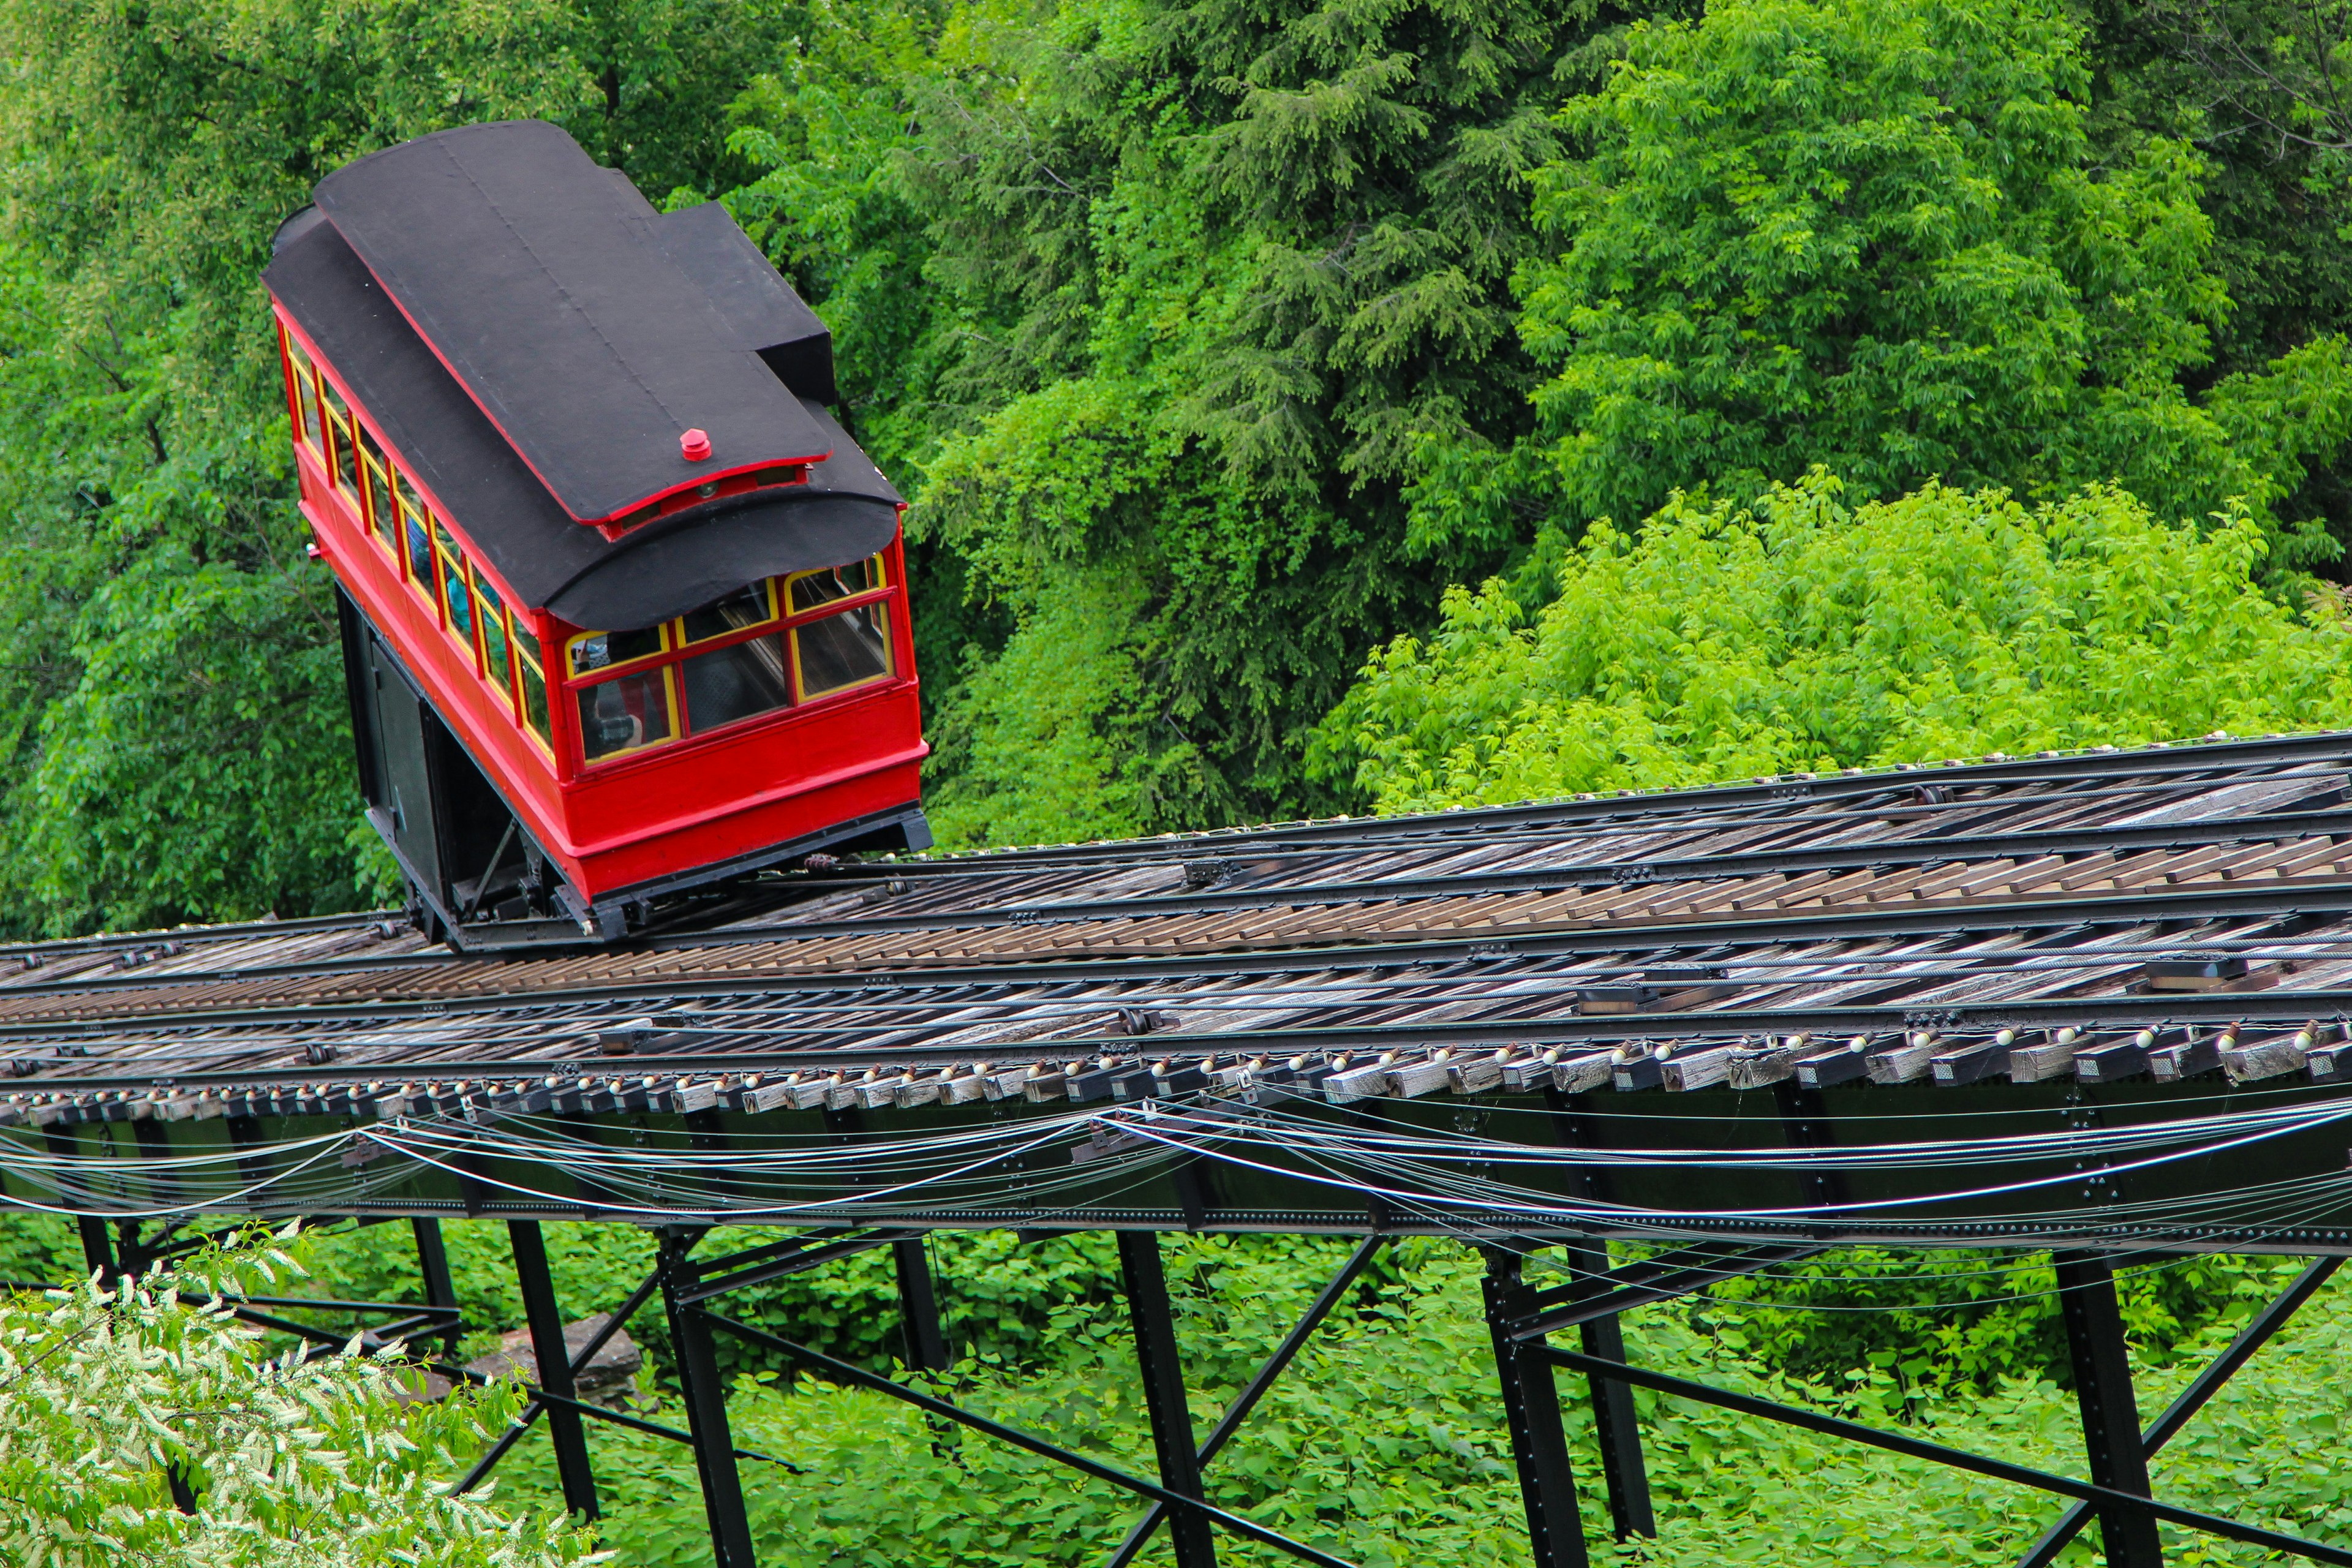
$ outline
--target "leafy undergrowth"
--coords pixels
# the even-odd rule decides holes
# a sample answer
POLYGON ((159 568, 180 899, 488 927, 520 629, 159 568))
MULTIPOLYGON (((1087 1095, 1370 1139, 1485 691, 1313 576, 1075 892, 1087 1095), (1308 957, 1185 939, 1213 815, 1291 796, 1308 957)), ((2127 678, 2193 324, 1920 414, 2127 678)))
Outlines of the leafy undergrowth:
MULTIPOLYGON (((1480 1310, 1477 1260, 1464 1249, 1433 1242, 1406 1247, 1403 1271, 1336 1315, 1211 1468, 1215 1502, 1367 1567, 1413 1563, 1522 1564, 1525 1535, 1480 1310)), ((740 1467, 761 1563, 771 1564, 1074 1565, 1099 1561, 1139 1513, 1118 1491, 972 1433, 935 1431, 919 1412, 874 1394, 756 1373, 740 1382, 730 1406, 737 1443, 804 1467, 803 1475, 749 1460, 740 1467)), ((2012 1562, 2060 1509, 2019 1489, 1645 1392, 1638 1395, 1662 1535, 1624 1557, 1661 1564, 1990 1564, 2012 1562)), ((2340 1543, 2352 1542, 2352 1473, 2340 1465, 2345 1369, 2352 1363, 2352 1302, 2340 1289, 2322 1294, 2162 1455, 2158 1492, 2182 1504, 2340 1543)), ((1686 1314, 1654 1310, 1628 1320, 1630 1352, 1642 1364, 1884 1425, 1901 1410, 1914 1434, 2054 1471, 2084 1474, 2074 1398, 2043 1376, 1993 1376, 1986 1388, 1937 1392, 1880 1364, 1801 1384, 1764 1371, 1717 1307, 1713 1332, 1686 1314)), ((1142 1474, 1152 1468, 1122 1315, 1078 1304, 1055 1314, 1049 1367, 971 1357, 937 1385, 963 1405, 1142 1474)), ((1171 1242, 1169 1263, 1180 1282, 1195 1428, 1203 1432, 1339 1256, 1326 1246, 1285 1243, 1171 1242)), ((665 1567, 709 1562, 698 1490, 686 1450, 602 1426, 593 1444, 608 1510, 604 1538, 624 1562, 665 1567)), ((2141 1365, 2143 1413, 2158 1408, 2236 1326, 2226 1312, 2141 1365)), ((1598 1465, 1580 1379, 1561 1379, 1591 1539, 1603 1537, 1598 1465)), ((561 1506, 541 1438, 512 1458, 504 1500, 561 1506)), ((2168 1563, 2252 1563, 2258 1550, 2167 1530, 2168 1563)), ((1225 1538, 1220 1561, 1273 1563, 1279 1553, 1225 1538)), ((2098 1562, 2095 1529, 2062 1561, 2098 1562)))

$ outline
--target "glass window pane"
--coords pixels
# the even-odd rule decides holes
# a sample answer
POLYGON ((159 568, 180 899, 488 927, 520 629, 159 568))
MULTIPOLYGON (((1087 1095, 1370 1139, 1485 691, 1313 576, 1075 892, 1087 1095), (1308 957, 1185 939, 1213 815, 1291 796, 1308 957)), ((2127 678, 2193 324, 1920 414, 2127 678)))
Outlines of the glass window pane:
POLYGON ((589 761, 668 741, 675 733, 669 708, 667 670, 659 668, 585 688, 577 693, 584 757, 589 761))
POLYGON ((525 724, 544 743, 550 739, 547 695, 541 667, 541 647, 536 636, 519 617, 512 622, 510 628, 517 655, 518 683, 522 700, 522 714, 525 724))
POLYGON ((791 610, 795 613, 815 608, 826 603, 883 586, 883 577, 879 557, 873 558, 793 578, 790 584, 791 610))
POLYGON ((889 673, 890 662, 886 604, 877 602, 799 627, 793 633, 797 645, 802 695, 804 700, 889 673))
POLYGON ((509 689, 509 662, 505 606, 491 584, 477 571, 472 574, 472 583, 479 607, 478 620, 484 664, 484 679, 506 696, 509 689))
POLYGON ((404 504, 402 514, 408 575, 414 586, 430 601, 436 597, 430 540, 425 529, 422 510, 404 504))
POLYGON ((302 351, 289 340, 287 347, 295 395, 299 409, 300 435, 315 447, 321 447, 321 440, 316 373, 302 351))
POLYGON ((521 691, 523 718, 527 726, 543 744, 551 744, 550 738, 547 692, 543 677, 537 666, 525 662, 520 664, 519 683, 521 691))
POLYGON ((762 581, 683 616, 683 634, 688 642, 703 640, 761 623, 772 617, 767 584, 762 581))
POLYGON ((658 626, 640 630, 589 633, 572 640, 570 650, 572 674, 575 677, 601 668, 626 662, 664 650, 663 628, 658 626))
POLYGON ((682 666, 688 720, 698 734, 740 720, 789 706, 792 700, 787 655, 782 637, 772 634, 686 659, 682 666))
POLYGON ((326 407, 333 469, 344 489, 356 497, 359 488, 355 455, 351 437, 353 422, 347 407, 332 385, 321 378, 320 386, 326 407))
POLYGON ((380 458, 371 457, 364 466, 367 487, 368 514, 373 531, 389 546, 393 537, 394 503, 384 468, 380 458))
POLYGON ((443 601, 451 635, 466 647, 470 656, 474 646, 474 619, 465 557, 446 527, 436 518, 434 527, 443 563, 441 580, 443 601))

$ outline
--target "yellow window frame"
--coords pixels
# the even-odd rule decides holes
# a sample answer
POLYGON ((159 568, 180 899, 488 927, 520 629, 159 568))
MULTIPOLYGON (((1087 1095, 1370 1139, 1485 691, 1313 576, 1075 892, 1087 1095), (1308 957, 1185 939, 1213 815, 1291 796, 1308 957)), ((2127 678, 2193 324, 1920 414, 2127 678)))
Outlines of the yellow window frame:
POLYGON ((689 637, 687 626, 688 616, 677 617, 665 624, 667 644, 664 651, 673 652, 772 626, 783 617, 783 599, 778 578, 769 577, 749 585, 759 589, 765 600, 767 613, 759 620, 699 637, 689 637))
POLYGON ((516 667, 516 712, 520 726, 552 757, 551 709, 538 633, 510 611, 508 627, 516 667), (534 722, 530 700, 533 689, 538 696, 538 718, 534 722))
POLYGON ((781 579, 771 579, 776 585, 775 601, 781 614, 787 619, 805 616, 820 616, 837 605, 845 607, 862 599, 867 595, 886 592, 891 587, 887 554, 879 552, 864 560, 864 563, 871 566, 875 580, 871 586, 833 600, 826 600, 806 609, 793 608, 792 591, 793 585, 803 581, 822 576, 850 563, 791 574, 781 579))
POLYGON ((478 676, 482 670, 482 660, 475 626, 478 617, 478 604, 472 592, 468 560, 442 519, 433 517, 430 534, 436 564, 435 582, 438 616, 446 631, 467 651, 478 676), (467 605, 467 624, 461 636, 451 611, 446 588, 453 574, 467 605))
POLYGON ((314 451, 324 453, 322 414, 319 395, 318 374, 314 365, 291 336, 281 331, 290 388, 296 401, 296 427, 298 439, 309 442, 314 451))
POLYGON ((362 426, 359 429, 362 493, 362 514, 368 531, 383 548, 392 549, 397 530, 398 506, 393 496, 390 460, 362 426))
POLYGON ((593 693, 600 687, 657 673, 661 676, 665 704, 668 721, 667 735, 600 753, 593 758, 587 754, 585 729, 578 737, 583 767, 599 767, 614 761, 681 742, 680 717, 683 707, 678 684, 678 669, 675 662, 623 669, 614 675, 612 666, 597 672, 603 679, 583 683, 574 682, 567 688, 575 699, 593 693))
POLYGON ((600 680, 611 671, 633 668, 642 663, 677 652, 681 647, 681 623, 675 621, 666 621, 646 629, 656 632, 661 645, 654 650, 634 655, 625 660, 615 660, 584 672, 577 668, 576 653, 581 646, 595 638, 611 636, 606 630, 586 630, 568 638, 563 645, 563 668, 569 683, 600 680))
POLYGON ((322 405, 322 423, 327 426, 329 441, 325 468, 331 486, 348 495, 355 511, 362 505, 358 493, 360 454, 352 436, 358 422, 348 404, 321 373, 319 382, 322 405), (348 475, 343 471, 347 461, 351 471, 348 475))
POLYGON ((413 526, 425 538, 428 566, 432 551, 432 519, 430 510, 404 471, 394 468, 397 516, 393 544, 394 552, 400 574, 434 609, 436 621, 440 618, 437 590, 432 581, 418 582, 409 550, 409 531, 413 526))
POLYGON ((503 594, 486 578, 478 563, 468 561, 467 569, 473 595, 472 605, 479 668, 484 683, 502 691, 510 714, 514 707, 513 644, 509 609, 503 594), (499 669, 494 677, 490 666, 491 629, 495 626, 500 648, 499 669), (496 606, 495 614, 488 613, 491 605, 496 606))
POLYGON ((806 613, 804 618, 790 623, 784 629, 790 646, 794 707, 830 700, 837 696, 882 683, 896 678, 896 634, 888 615, 887 599, 862 597, 841 605, 830 614, 806 613), (799 633, 836 616, 868 607, 881 608, 885 668, 877 673, 814 693, 806 689, 799 633))

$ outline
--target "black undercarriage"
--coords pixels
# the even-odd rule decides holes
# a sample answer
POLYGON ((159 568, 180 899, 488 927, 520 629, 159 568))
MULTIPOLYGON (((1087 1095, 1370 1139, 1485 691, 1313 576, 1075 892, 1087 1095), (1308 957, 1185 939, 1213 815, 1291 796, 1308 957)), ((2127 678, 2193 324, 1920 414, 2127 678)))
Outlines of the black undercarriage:
POLYGON ((932 841, 920 808, 912 805, 849 821, 732 859, 588 900, 569 882, 482 767, 467 751, 386 639, 340 586, 337 595, 359 776, 368 818, 394 856, 408 889, 407 915, 418 929, 462 952, 602 945, 653 931, 698 929, 746 918, 805 893, 805 887, 784 874, 818 851, 829 856, 926 848, 932 841))

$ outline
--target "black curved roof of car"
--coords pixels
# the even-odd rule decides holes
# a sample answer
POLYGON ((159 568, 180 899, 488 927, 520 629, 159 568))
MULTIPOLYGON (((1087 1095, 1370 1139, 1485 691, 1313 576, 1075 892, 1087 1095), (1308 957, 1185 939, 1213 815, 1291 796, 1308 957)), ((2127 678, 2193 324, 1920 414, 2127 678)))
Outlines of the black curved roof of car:
POLYGON ((625 630, 681 614, 759 577, 843 563, 876 552, 895 534, 901 499, 823 406, 834 393, 827 331, 718 204, 659 215, 620 175, 594 165, 559 129, 526 121, 442 132, 360 161, 321 182, 319 202, 281 226, 265 280, 405 466, 520 598, 579 626, 625 630), (635 510, 663 495, 736 471, 813 460, 808 482, 693 505, 611 538, 587 523, 635 510), (583 204, 591 218, 559 222, 541 195, 509 190, 534 169, 583 204), (677 436, 698 426, 711 436, 712 460, 686 463, 677 436), (387 237, 393 206, 360 199, 380 186, 400 189, 405 234, 387 237), (457 148, 456 158, 409 164, 394 157, 430 143, 457 148), (516 262, 556 252, 558 240, 576 247, 570 268, 516 262), (620 282, 658 279, 657 295, 633 300, 620 282), (347 174, 377 164, 399 175, 342 184, 347 174), (454 217, 419 194, 438 192, 454 217), (589 257, 601 244, 626 256, 589 257), (351 239, 357 226, 376 254, 351 239))
POLYGON ((709 291, 678 266, 656 235, 661 219, 635 191, 593 162, 563 130, 538 121, 478 124, 425 136, 354 161, 320 182, 313 199, 429 345, 570 514, 585 522, 614 519, 666 494, 735 471, 822 458, 828 439, 727 322, 709 291), (680 455, 680 435, 695 427, 708 432, 712 457, 692 463, 680 455))

